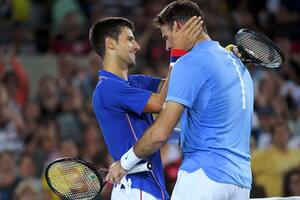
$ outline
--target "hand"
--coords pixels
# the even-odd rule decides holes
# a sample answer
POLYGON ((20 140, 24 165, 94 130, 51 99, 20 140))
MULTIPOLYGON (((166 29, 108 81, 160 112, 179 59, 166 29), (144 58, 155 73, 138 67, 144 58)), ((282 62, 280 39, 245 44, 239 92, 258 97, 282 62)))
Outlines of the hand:
POLYGON ((110 166, 109 171, 107 175, 105 180, 110 183, 118 184, 122 178, 126 175, 127 171, 122 168, 120 161, 117 161, 115 162, 110 166))
POLYGON ((237 57, 241 58, 242 56, 237 47, 238 46, 232 45, 234 44, 230 44, 228 45, 224 48, 234 53, 237 57))
POLYGON ((180 28, 178 23, 175 20, 173 27, 172 33, 173 47, 175 49, 182 49, 188 51, 192 48, 198 39, 202 31, 203 27, 203 21, 201 17, 197 17, 195 16, 191 18, 180 28))

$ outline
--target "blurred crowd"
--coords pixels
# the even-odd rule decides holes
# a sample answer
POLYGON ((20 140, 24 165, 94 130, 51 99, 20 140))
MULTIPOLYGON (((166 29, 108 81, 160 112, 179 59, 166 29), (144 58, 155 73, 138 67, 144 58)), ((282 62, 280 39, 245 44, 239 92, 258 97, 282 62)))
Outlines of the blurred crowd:
MULTIPOLYGON (((45 200, 57 198, 48 188, 43 175, 45 167, 50 161, 63 156, 78 157, 92 163, 108 167, 112 161, 107 151, 91 106, 91 101, 93 90, 98 80, 97 73, 102 67, 100 58, 92 52, 88 40, 88 31, 91 24, 100 18, 108 16, 121 16, 131 19, 136 25, 135 35, 141 49, 137 57, 137 66, 130 73, 142 73, 162 77, 166 76, 169 57, 159 31, 152 26, 152 18, 172 0, 24 0, 0 0, 0 200, 45 200), (19 56, 52 54, 56 57, 57 76, 45 75, 39 81, 37 93, 31 96, 30 75, 19 56), (86 60, 85 64, 77 62, 78 58, 86 60)), ((255 99, 251 148, 252 154, 253 185, 250 197, 290 196, 300 196, 300 31, 300 0, 195 0, 204 12, 208 31, 213 39, 225 46, 230 43, 234 43, 233 37, 237 30, 245 26, 264 33, 278 44, 285 54, 285 63, 278 69, 270 69, 248 65, 255 87, 255 99)), ((161 149, 167 187, 170 193, 176 180, 177 171, 180 163, 180 150, 172 144, 167 144, 161 149)), ((108 200, 111 187, 109 184, 101 196, 108 200)))

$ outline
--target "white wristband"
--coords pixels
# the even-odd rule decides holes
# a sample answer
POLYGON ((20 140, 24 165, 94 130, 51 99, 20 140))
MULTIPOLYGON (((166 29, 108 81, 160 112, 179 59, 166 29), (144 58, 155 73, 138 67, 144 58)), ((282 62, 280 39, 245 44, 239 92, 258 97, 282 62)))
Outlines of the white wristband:
POLYGON ((138 158, 134 152, 133 147, 131 148, 122 156, 120 161, 122 168, 126 170, 127 171, 133 168, 138 162, 142 160, 143 159, 138 158))

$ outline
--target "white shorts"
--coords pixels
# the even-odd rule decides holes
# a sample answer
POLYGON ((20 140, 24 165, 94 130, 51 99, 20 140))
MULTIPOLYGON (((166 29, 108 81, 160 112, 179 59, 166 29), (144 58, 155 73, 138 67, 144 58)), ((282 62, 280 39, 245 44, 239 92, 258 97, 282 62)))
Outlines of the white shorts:
POLYGON ((230 200, 249 200, 250 194, 250 189, 240 187, 235 185, 229 184, 219 183, 212 180, 207 177, 202 168, 201 168, 192 173, 188 173, 182 170, 179 170, 177 180, 170 200, 230 200))
POLYGON ((157 200, 157 198, 156 198, 152 195, 139 189, 133 188, 131 188, 131 182, 129 178, 129 181, 126 181, 125 176, 121 181, 121 183, 113 187, 112 193, 111 196, 111 200, 157 200))

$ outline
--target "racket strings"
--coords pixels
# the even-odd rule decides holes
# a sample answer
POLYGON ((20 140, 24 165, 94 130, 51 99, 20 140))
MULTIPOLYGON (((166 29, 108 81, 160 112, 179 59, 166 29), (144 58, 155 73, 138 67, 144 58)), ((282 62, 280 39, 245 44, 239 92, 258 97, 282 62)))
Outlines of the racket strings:
MULTIPOLYGON (((256 38, 251 37, 249 38, 245 36, 241 43, 241 44, 245 46, 245 48, 248 47, 247 50, 253 48, 255 49, 255 55, 252 55, 256 58, 264 63, 279 62, 280 62, 280 58, 279 53, 276 57, 276 52, 267 46, 261 41, 256 39, 256 38)), ((252 56, 251 52, 250 53, 252 56)))
POLYGON ((258 62, 261 62, 265 64, 281 64, 283 61, 281 55, 274 49, 272 44, 268 44, 268 41, 267 41, 262 38, 258 38, 254 36, 250 33, 242 33, 239 37, 239 43, 250 56, 255 58, 258 62))
POLYGON ((68 199, 93 199, 99 192, 101 188, 101 185, 95 173, 86 166, 82 164, 72 161, 66 161, 68 162, 59 163, 59 162, 52 165, 51 169, 49 169, 49 176, 51 183, 55 190, 56 190, 63 195, 68 199))
POLYGON ((66 184, 64 180, 62 179, 61 178, 61 174, 59 170, 55 169, 50 171, 49 170, 49 175, 52 179, 53 180, 52 185, 55 189, 57 189, 60 193, 65 194, 71 194, 71 191, 69 187, 66 187, 66 184))
POLYGON ((244 40, 240 43, 243 45, 244 45, 246 50, 251 49, 251 48, 255 50, 255 55, 252 55, 251 52, 249 54, 253 56, 260 61, 265 64, 272 63, 282 63, 280 55, 275 51, 264 43, 256 38, 250 37, 251 38, 245 37, 244 36, 244 40))

